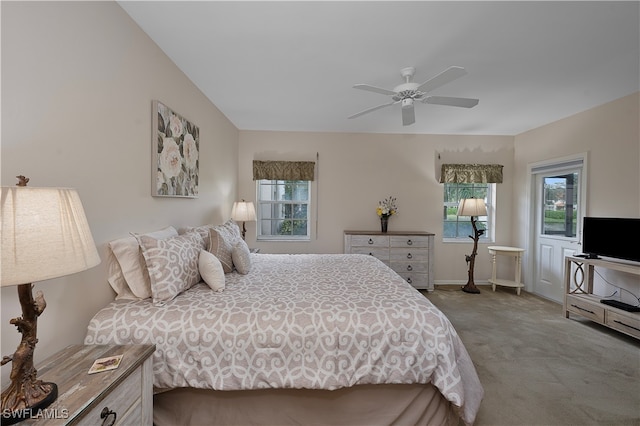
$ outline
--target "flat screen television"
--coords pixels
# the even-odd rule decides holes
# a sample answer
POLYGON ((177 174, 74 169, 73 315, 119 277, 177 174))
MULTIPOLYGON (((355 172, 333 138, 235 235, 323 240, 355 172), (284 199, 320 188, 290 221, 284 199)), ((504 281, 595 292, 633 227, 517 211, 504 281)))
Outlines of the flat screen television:
POLYGON ((640 245, 637 240, 640 235, 640 218, 621 218, 599 217, 584 217, 583 221, 582 236, 582 249, 583 253, 590 257, 597 257, 601 256, 633 261, 640 262, 640 245))

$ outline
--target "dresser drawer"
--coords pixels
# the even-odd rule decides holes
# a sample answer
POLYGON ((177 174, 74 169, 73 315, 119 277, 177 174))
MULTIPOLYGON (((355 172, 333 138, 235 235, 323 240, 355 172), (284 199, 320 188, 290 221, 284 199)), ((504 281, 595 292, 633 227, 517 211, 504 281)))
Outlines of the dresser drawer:
POLYGON ((605 320, 605 311, 604 306, 581 297, 573 295, 567 295, 567 310, 585 317, 597 322, 604 324, 605 320))
POLYGON ((390 248, 390 261, 401 261, 424 262, 428 262, 428 249, 424 248, 390 248))
POLYGON ((636 313, 622 314, 611 310, 607 310, 606 315, 606 325, 612 328, 631 335, 637 338, 640 338, 640 314, 636 313))
POLYGON ((398 261, 391 261, 390 266, 395 272, 400 273, 428 273, 428 263, 419 261, 414 262, 398 261))
POLYGON ((360 254, 371 255, 388 264, 389 258, 389 251, 388 249, 369 247, 351 247, 351 254, 360 254))
POLYGON ((429 248, 430 237, 426 236, 415 235, 397 236, 390 236, 390 243, 391 247, 406 247, 425 248, 429 248))
POLYGON ((429 284, 428 274, 424 273, 415 273, 399 272, 398 274, 406 281, 414 287, 420 289, 427 289, 429 284))
MULTIPOLYGON (((114 389, 87 414, 83 416, 78 424, 91 426, 101 424, 103 420, 101 414, 104 408, 116 413, 116 425, 121 424, 141 424, 141 402, 142 376, 142 368, 138 367, 135 371, 114 389)), ((108 373, 95 373, 98 374, 109 374, 108 373)))
POLYGON ((389 237, 384 235, 352 235, 351 238, 351 246, 354 247, 358 246, 382 248, 389 248, 389 237))

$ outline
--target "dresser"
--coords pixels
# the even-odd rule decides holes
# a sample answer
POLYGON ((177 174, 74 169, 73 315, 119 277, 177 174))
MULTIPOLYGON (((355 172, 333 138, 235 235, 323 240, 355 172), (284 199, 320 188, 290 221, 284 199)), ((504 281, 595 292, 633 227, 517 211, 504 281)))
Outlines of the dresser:
POLYGON ((155 350, 155 345, 72 345, 55 354, 36 367, 38 371, 38 378, 46 382, 55 382, 58 387, 58 399, 40 413, 32 413, 35 418, 22 421, 20 425, 147 425, 151 426, 153 422, 153 379, 152 356, 155 350), (87 374, 95 360, 122 354, 122 359, 118 368, 93 374, 87 374))
POLYGON ((365 254, 374 256, 383 262, 396 272, 415 288, 434 291, 433 255, 434 239, 434 233, 417 231, 413 232, 404 232, 396 231, 384 233, 373 231, 344 231, 344 252, 348 254, 365 254))

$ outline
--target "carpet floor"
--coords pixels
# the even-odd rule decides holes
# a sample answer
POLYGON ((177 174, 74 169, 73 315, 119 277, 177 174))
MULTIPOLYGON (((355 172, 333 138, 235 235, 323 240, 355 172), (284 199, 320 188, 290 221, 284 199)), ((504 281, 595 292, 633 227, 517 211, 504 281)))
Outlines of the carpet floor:
POLYGON ((640 426, 640 341, 574 315, 566 319, 561 305, 524 292, 517 296, 514 289, 481 287, 481 294, 468 294, 453 286, 438 286, 433 293, 424 293, 426 297, 448 316, 464 343, 476 367, 485 395, 475 425, 479 426, 490 425, 629 425, 640 426))

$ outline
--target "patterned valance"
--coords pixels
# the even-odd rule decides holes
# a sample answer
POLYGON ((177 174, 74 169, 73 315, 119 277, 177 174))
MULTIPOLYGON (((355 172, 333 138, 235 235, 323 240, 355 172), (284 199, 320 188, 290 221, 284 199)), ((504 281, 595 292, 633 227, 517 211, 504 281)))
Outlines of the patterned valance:
POLYGON ((301 180, 314 181, 314 176, 315 162, 301 161, 261 161, 253 160, 253 180, 259 180, 263 179, 272 180, 301 180))
POLYGON ((503 166, 494 164, 443 164, 441 170, 440 183, 503 183, 503 166))

